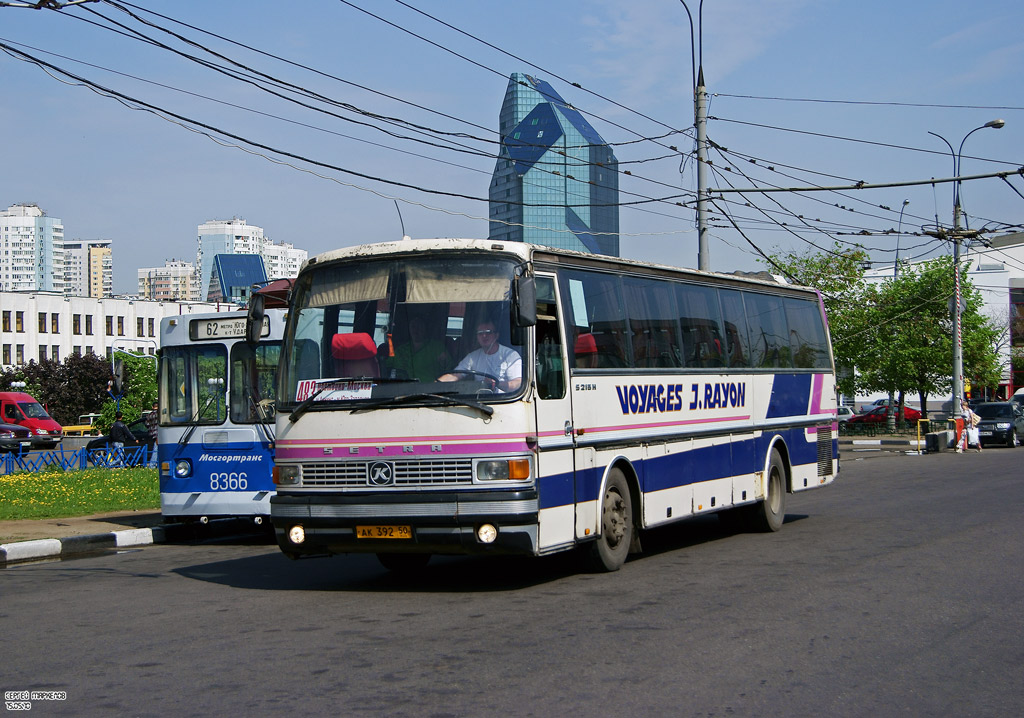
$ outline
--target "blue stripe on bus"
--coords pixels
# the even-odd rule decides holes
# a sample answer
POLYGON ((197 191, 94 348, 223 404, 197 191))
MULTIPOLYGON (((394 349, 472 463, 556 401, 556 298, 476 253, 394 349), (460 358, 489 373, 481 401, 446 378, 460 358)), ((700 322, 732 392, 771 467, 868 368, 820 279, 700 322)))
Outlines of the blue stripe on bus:
POLYGON ((766 415, 767 419, 787 417, 807 416, 810 398, 812 374, 779 374, 774 377, 771 397, 766 415))
MULTIPOLYGON (((761 471, 771 440, 777 435, 782 437, 788 450, 791 465, 798 466, 817 463, 817 444, 806 440, 803 427, 762 434, 760 437, 669 454, 632 463, 645 493, 761 471)), ((571 474, 562 474, 540 478, 540 508, 545 509, 598 499, 604 467, 580 470, 576 476, 575 486, 579 496, 574 496, 571 474)), ((832 440, 832 457, 836 456, 837 442, 832 440)))

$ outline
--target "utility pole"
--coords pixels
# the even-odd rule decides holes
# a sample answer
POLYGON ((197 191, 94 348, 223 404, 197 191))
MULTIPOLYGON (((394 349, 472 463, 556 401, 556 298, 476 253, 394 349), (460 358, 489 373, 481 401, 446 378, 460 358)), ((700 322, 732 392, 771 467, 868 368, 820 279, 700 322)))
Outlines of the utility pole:
POLYGON ((959 411, 959 403, 963 396, 962 324, 961 317, 965 308, 961 290, 960 275, 960 247, 962 241, 977 238, 981 233, 976 230, 965 230, 960 227, 960 207, 958 203, 954 207, 954 226, 950 232, 938 226, 934 232, 925 231, 924 233, 941 240, 950 240, 953 244, 954 284, 954 296, 950 307, 954 325, 953 348, 953 374, 952 378, 953 400, 953 405, 952 409, 954 414, 959 411))
POLYGON ((695 89, 695 124, 697 140, 697 212, 698 234, 698 270, 710 271, 710 261, 707 231, 708 227, 707 214, 708 183, 707 178, 707 139, 706 135, 707 115, 707 93, 704 84, 703 71, 701 66, 698 71, 697 83, 695 89))

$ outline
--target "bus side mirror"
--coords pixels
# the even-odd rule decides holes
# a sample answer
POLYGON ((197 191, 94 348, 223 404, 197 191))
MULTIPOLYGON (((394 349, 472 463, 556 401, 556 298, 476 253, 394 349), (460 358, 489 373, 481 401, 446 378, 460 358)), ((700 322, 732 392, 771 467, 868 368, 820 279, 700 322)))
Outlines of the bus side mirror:
POLYGON ((257 346, 261 337, 265 312, 264 306, 265 302, 265 297, 260 294, 252 294, 250 297, 247 317, 246 322, 246 334, 245 341, 251 347, 257 346))
POLYGON ((515 279, 513 286, 513 314, 517 326, 522 327, 536 326, 537 318, 536 285, 533 276, 520 276, 515 279))

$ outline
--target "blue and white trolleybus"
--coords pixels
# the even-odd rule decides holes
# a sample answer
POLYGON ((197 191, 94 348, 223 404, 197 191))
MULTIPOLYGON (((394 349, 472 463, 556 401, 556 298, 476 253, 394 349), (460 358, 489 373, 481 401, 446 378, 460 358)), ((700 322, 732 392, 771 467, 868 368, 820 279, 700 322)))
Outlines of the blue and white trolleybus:
POLYGON ((161 347, 159 367, 159 409, 158 448, 161 507, 166 520, 208 520, 213 518, 251 517, 259 524, 270 514, 270 498, 274 490, 271 474, 273 460, 275 391, 284 320, 284 309, 267 309, 259 342, 253 347, 245 342, 246 312, 203 313, 164 318, 161 323, 161 347))

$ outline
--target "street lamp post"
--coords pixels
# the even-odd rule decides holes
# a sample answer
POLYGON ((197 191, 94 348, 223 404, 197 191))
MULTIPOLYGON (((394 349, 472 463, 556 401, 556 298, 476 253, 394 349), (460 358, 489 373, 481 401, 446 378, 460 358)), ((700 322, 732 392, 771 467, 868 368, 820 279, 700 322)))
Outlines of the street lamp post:
POLYGON ((961 319, 961 295, 959 270, 961 229, 960 224, 961 213, 959 177, 962 151, 967 138, 976 131, 987 128, 1000 129, 1006 124, 1002 119, 995 119, 975 128, 966 134, 961 142, 958 150, 954 151, 952 145, 942 136, 934 132, 927 131, 942 140, 950 150, 953 160, 954 193, 953 202, 953 229, 951 235, 953 243, 954 271, 954 285, 955 289, 953 310, 954 328, 953 357, 953 403, 952 407, 955 412, 963 396, 962 336, 961 319))
MULTIPOLYGON (((899 217, 897 239, 896 251, 894 263, 894 281, 898 276, 899 246, 900 242, 902 223, 902 218, 906 207, 910 202, 906 198, 902 205, 899 217)), ((887 427, 890 432, 894 431, 896 420, 894 406, 895 395, 894 391, 889 391, 889 407, 887 417, 887 427)))

